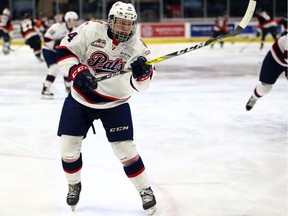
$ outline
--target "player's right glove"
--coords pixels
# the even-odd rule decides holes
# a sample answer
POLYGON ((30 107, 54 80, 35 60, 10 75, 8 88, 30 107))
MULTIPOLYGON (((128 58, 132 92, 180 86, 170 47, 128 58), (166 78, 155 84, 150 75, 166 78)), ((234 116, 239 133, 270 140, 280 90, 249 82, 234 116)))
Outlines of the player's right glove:
POLYGON ((69 71, 69 75, 70 79, 74 81, 73 84, 77 89, 83 92, 88 92, 97 88, 98 85, 96 79, 90 72, 88 68, 85 64, 81 64, 80 62, 80 64, 72 66, 69 71))

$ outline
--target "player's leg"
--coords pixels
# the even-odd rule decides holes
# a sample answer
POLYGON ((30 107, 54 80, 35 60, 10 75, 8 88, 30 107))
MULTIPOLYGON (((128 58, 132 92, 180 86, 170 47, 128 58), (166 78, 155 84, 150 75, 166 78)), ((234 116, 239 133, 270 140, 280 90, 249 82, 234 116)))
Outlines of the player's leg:
POLYGON ((36 36, 33 36, 29 39, 31 39, 30 46, 33 49, 34 53, 34 54, 39 61, 41 62, 44 60, 41 57, 41 39, 39 35, 34 35, 36 36))
POLYGON ((10 50, 10 37, 8 32, 6 32, 2 31, 2 35, 4 43, 3 46, 3 52, 5 55, 9 54, 10 50))
POLYGON ((260 83, 255 87, 252 95, 248 101, 246 105, 246 108, 248 111, 252 109, 258 99, 269 93, 271 90, 273 85, 277 80, 280 75, 285 69, 285 68, 277 63, 273 57, 271 51, 269 51, 265 57, 264 59, 261 67, 259 79, 260 83))
POLYGON ((69 94, 64 103, 61 115, 57 134, 60 136, 62 166, 65 174, 69 189, 67 196, 67 204, 71 206, 73 211, 79 200, 81 189, 81 181, 82 159, 81 148, 83 139, 86 135, 91 125, 91 119, 87 111, 87 107, 84 106, 75 101, 70 94, 69 94))
POLYGON ((268 33, 269 32, 267 28, 263 28, 262 31, 261 40, 260 45, 260 49, 263 49, 265 40, 268 33))
POLYGON ((270 32, 274 40, 274 42, 277 38, 277 30, 276 26, 272 26, 270 30, 270 32))
POLYGON ((156 200, 153 192, 150 186, 150 183, 147 176, 144 164, 140 155, 139 154, 133 141, 133 127, 130 108, 128 103, 105 111, 105 113, 101 116, 101 120, 105 129, 107 137, 112 147, 114 153, 122 164, 126 175, 131 181, 141 196, 144 210, 147 210, 150 214, 156 212, 156 200))
POLYGON ((46 49, 43 49, 43 55, 48 68, 47 74, 45 80, 43 84, 42 94, 42 98, 45 99, 52 99, 54 94, 51 91, 50 93, 50 88, 51 86, 54 82, 58 72, 56 62, 56 53, 46 49))
POLYGON ((65 76, 63 76, 65 88, 65 89, 68 94, 71 90, 71 79, 69 77, 65 76))

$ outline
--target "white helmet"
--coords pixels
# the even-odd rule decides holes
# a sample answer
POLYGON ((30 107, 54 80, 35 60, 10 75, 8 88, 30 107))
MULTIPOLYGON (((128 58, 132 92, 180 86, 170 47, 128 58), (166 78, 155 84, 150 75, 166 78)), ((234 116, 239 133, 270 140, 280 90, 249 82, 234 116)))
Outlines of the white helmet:
POLYGON ((10 10, 11 9, 5 8, 2 13, 3 15, 10 16, 10 10))
POLYGON ((70 20, 78 20, 78 14, 76 12, 72 11, 68 11, 67 13, 66 11, 64 18, 65 22, 68 22, 70 20))
POLYGON ((108 31, 110 31, 111 32, 113 37, 120 42, 124 42, 127 41, 135 34, 136 30, 137 19, 137 15, 136 11, 134 7, 131 3, 124 3, 120 1, 114 3, 111 8, 108 15, 108 22, 109 26, 108 31), (117 23, 117 19, 121 19, 125 21, 128 21, 128 24, 123 23, 121 24, 117 23), (129 30, 123 30, 128 27, 129 30), (123 26, 121 27, 119 29, 119 26, 123 26))

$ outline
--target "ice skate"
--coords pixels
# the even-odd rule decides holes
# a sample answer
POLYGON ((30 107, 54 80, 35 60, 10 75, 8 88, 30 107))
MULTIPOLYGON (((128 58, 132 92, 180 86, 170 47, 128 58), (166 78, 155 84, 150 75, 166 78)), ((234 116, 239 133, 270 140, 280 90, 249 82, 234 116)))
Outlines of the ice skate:
POLYGON ((71 206, 72 211, 74 211, 79 200, 81 189, 81 182, 78 183, 73 185, 71 184, 67 185, 69 186, 69 190, 68 192, 66 201, 69 206, 71 206))
POLYGON ((68 94, 71 90, 71 87, 69 86, 65 86, 65 89, 68 94))
POLYGON ((141 191, 140 190, 140 195, 142 199, 143 207, 143 208, 147 213, 149 215, 153 215, 157 209, 156 206, 156 200, 153 192, 151 188, 150 187, 141 191))
POLYGON ((4 55, 8 55, 10 53, 10 49, 9 48, 5 48, 4 46, 3 51, 4 55))
POLYGON ((71 81, 68 81, 71 79, 64 77, 64 83, 66 92, 69 93, 71 90, 71 81))
POLYGON ((44 61, 41 57, 37 56, 36 57, 39 62, 43 62, 44 61))
POLYGON ((252 109, 255 104, 257 100, 257 99, 252 96, 251 96, 246 105, 246 110, 248 111, 252 109))
POLYGON ((42 94, 41 92, 42 96, 41 98, 44 99, 53 99, 54 94, 50 92, 48 87, 45 87, 43 84, 42 94))

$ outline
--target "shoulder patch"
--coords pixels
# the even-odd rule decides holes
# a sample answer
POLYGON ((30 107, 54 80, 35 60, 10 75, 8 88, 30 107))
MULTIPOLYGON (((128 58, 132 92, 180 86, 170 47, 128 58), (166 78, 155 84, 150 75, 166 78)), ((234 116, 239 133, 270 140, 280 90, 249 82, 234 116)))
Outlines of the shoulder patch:
POLYGON ((93 19, 95 18, 91 19, 91 21, 96 23, 105 24, 105 22, 101 20, 97 19, 93 19))

